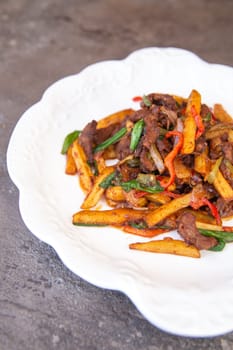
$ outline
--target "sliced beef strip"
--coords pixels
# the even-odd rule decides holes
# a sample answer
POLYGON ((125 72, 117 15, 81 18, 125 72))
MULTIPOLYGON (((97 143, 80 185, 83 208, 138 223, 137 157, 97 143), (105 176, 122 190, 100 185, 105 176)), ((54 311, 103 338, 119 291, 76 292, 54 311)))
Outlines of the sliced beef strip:
POLYGON ((141 119, 144 119, 147 114, 148 114, 148 110, 142 109, 140 109, 138 110, 134 113, 129 116, 128 116, 124 119, 123 124, 125 124, 127 120, 129 120, 135 123, 136 122, 141 119))
POLYGON ((163 159, 164 158, 165 158, 168 153, 172 150, 173 146, 169 140, 164 137, 162 138, 158 137, 156 141, 156 145, 163 159))
POLYGON ((118 143, 117 142, 115 148, 117 159, 121 160, 123 159, 132 153, 132 150, 131 152, 130 147, 131 135, 127 133, 122 137, 118 143))
POLYGON ((201 107, 201 109, 200 114, 203 119, 203 120, 205 127, 205 128, 209 128, 211 124, 211 118, 207 118, 208 115, 212 115, 212 111, 211 110, 206 104, 202 104, 201 107))
POLYGON ((222 156, 222 141, 220 137, 213 137, 215 138, 211 139, 209 144, 210 146, 209 150, 209 154, 210 158, 214 160, 217 159, 222 156))
POLYGON ((195 145, 195 153, 199 153, 200 154, 205 151, 206 147, 207 147, 207 143, 205 138, 203 135, 201 136, 196 140, 195 145))
POLYGON ((231 201, 226 201, 221 197, 219 197, 216 202, 216 205, 219 213, 222 218, 227 217, 233 216, 233 200, 231 201))
POLYGON ((231 186, 232 188, 233 186, 233 179, 231 170, 229 169, 224 161, 222 161, 220 167, 220 169, 224 177, 231 186))
POLYGON ((140 170, 137 166, 137 168, 133 168, 127 165, 126 161, 125 163, 121 164, 120 167, 120 173, 122 177, 122 180, 123 182, 133 180, 131 179, 136 179, 138 174, 139 174, 140 170))
POLYGON ((194 158, 193 154, 185 154, 183 155, 179 155, 179 158, 181 158, 182 162, 186 167, 191 168, 193 169, 194 165, 194 158))
POLYGON ((96 145, 97 145, 103 142, 112 136, 119 130, 121 129, 121 125, 120 123, 117 123, 110 125, 105 128, 97 129, 95 135, 94 140, 96 145))
POLYGON ((156 170, 156 166, 153 160, 149 157, 149 153, 147 149, 148 148, 143 147, 141 152, 140 155, 140 169, 144 172, 152 172, 156 170))
POLYGON ((232 165, 233 163, 233 143, 229 142, 225 142, 224 144, 223 142, 222 149, 224 156, 225 159, 231 162, 232 165))
MULTIPOLYGON (((172 110, 177 111, 178 107, 176 102, 172 95, 166 94, 154 93, 150 93, 152 94, 147 95, 147 97, 152 104, 153 105, 163 106, 167 108, 172 110)), ((144 108, 148 108, 142 101, 141 106, 144 108)))
POLYGON ((79 142, 80 144, 83 148, 87 157, 88 160, 91 164, 93 161, 93 149, 95 142, 96 128, 97 122, 94 120, 93 120, 87 124, 84 128, 79 137, 79 142))
POLYGON ((184 212, 178 217, 177 222, 178 226, 177 230, 179 233, 188 244, 192 244, 200 250, 205 249, 207 250, 213 247, 218 243, 216 239, 213 237, 207 237, 203 235, 201 235, 196 227, 196 223, 195 225, 196 220, 195 216, 191 213, 187 212, 184 212))
POLYGON ((147 148, 148 149, 150 149, 151 145, 155 143, 160 133, 160 129, 158 126, 157 117, 153 114, 148 114, 144 119, 145 125, 143 139, 143 146, 147 148))

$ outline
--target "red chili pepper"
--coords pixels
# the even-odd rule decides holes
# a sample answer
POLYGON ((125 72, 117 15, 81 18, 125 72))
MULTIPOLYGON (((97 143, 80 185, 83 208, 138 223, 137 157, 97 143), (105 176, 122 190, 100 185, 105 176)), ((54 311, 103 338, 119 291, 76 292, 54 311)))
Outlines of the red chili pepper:
POLYGON ((164 162, 164 163, 168 170, 170 175, 170 178, 168 182, 167 182, 163 180, 160 183, 161 186, 165 188, 167 188, 174 182, 175 178, 174 160, 176 156, 179 152, 183 145, 183 135, 181 132, 177 131, 170 131, 165 134, 166 139, 172 136, 176 136, 178 137, 178 141, 171 152, 165 157, 164 162))
POLYGON ((206 198, 202 198, 197 201, 193 202, 190 203, 190 207, 191 206, 195 209, 197 209, 204 205, 207 205, 209 208, 214 218, 215 216, 216 222, 219 225, 221 225, 221 218, 219 213, 217 207, 206 198))
POLYGON ((191 112, 195 120, 197 126, 197 130, 195 138, 197 139, 204 133, 205 129, 205 128, 201 115, 198 113, 197 112, 195 107, 194 104, 191 108, 191 112))
POLYGON ((135 191, 134 196, 135 198, 139 198, 144 197, 144 196, 150 194, 148 192, 144 191, 135 191))
POLYGON ((216 206, 207 199, 205 198, 203 198, 204 205, 205 203, 209 208, 212 214, 215 218, 216 219, 216 223, 219 225, 221 225, 221 219, 220 215, 216 206))
POLYGON ((133 102, 141 102, 142 101, 142 97, 140 96, 136 96, 132 98, 133 102))

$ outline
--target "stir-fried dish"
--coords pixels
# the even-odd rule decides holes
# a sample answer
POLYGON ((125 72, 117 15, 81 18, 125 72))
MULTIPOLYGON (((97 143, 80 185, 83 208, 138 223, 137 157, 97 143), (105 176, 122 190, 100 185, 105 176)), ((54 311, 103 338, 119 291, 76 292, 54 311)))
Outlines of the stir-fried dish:
POLYGON ((82 131, 76 130, 66 136, 61 153, 66 154, 66 174, 78 174, 80 185, 85 194, 80 210, 73 215, 73 225, 99 226, 108 225, 128 233, 148 238, 150 240, 129 244, 131 249, 196 257, 200 257, 200 250, 222 251, 226 243, 233 241, 233 227, 222 225, 222 220, 233 216, 233 120, 220 104, 215 104, 212 108, 203 103, 199 92, 193 89, 187 98, 166 94, 152 93, 142 97, 135 97, 133 101, 140 101, 140 109, 126 109, 113 114, 98 121, 94 120, 87 124, 82 131), (167 232, 177 230, 180 239, 169 238, 167 232), (98 208, 104 199, 109 206, 108 211, 98 208), (150 239, 159 235, 163 238, 152 240, 150 239))

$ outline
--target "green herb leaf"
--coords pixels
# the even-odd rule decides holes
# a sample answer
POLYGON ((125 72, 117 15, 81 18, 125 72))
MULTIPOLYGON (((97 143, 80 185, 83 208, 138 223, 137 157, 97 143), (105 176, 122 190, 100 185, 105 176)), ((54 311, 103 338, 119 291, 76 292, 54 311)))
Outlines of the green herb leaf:
POLYGON ((106 177, 106 178, 98 185, 102 188, 106 189, 113 184, 112 183, 112 182, 116 175, 116 172, 115 171, 113 172, 106 177))
POLYGON ((135 150, 139 142, 143 129, 145 124, 143 119, 139 119, 135 124, 132 131, 131 135, 130 150, 133 151, 135 150))
POLYGON ((222 231, 212 230, 198 229, 200 233, 206 236, 213 237, 214 237, 219 240, 223 240, 225 243, 232 242, 233 242, 233 232, 222 231))
POLYGON ((127 223, 132 227, 139 229, 143 229, 148 228, 147 224, 143 221, 137 222, 132 221, 132 222, 127 223))
POLYGON ((66 136, 64 141, 63 144, 61 152, 62 154, 66 154, 68 150, 68 149, 71 145, 79 136, 81 132, 82 131, 76 130, 71 133, 70 133, 66 136))
POLYGON ((218 244, 217 245, 213 247, 208 249, 208 250, 215 251, 222 251, 224 249, 225 245, 226 244, 224 240, 218 240, 218 244))
POLYGON ((146 95, 143 95, 142 99, 144 104, 148 107, 149 107, 153 104, 152 103, 146 95))
POLYGON ((95 152, 101 151, 105 149, 111 145, 117 142, 126 134, 128 128, 124 127, 117 132, 114 135, 103 142, 96 147, 95 146, 94 152, 97 153, 95 152))
POLYGON ((136 190, 144 191, 150 193, 158 193, 163 191, 164 190, 160 185, 158 182, 153 186, 148 187, 140 184, 136 179, 125 182, 121 182, 120 185, 126 192, 128 192, 133 189, 138 189, 136 190))

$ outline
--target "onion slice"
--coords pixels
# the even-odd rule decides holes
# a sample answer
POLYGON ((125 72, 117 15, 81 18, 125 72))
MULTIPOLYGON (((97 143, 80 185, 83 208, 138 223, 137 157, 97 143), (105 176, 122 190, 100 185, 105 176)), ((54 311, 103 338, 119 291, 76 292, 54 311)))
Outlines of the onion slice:
POLYGON ((150 150, 150 155, 154 162, 160 174, 164 172, 165 168, 165 166, 162 158, 155 144, 152 144, 150 147, 149 152, 150 150))

